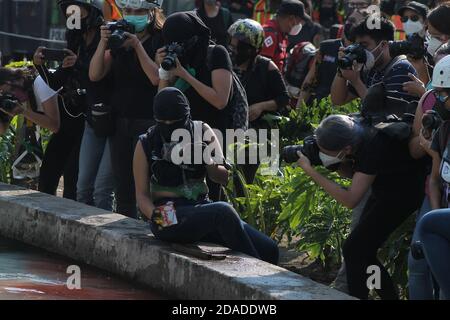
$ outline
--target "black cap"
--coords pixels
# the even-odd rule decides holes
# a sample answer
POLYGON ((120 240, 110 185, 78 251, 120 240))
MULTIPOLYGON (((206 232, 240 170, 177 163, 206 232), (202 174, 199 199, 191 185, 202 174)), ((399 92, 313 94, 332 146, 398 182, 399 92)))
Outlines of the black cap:
POLYGON ((429 9, 429 7, 424 4, 415 1, 411 1, 413 2, 410 2, 406 5, 398 9, 397 14, 401 16, 403 15, 404 11, 408 9, 416 12, 424 18, 422 19, 426 19, 428 15, 429 9))
POLYGON ((303 3, 301 1, 297 0, 283 0, 279 7, 277 11, 277 15, 292 15, 300 18, 307 21, 311 20, 311 18, 305 12, 305 7, 303 3))

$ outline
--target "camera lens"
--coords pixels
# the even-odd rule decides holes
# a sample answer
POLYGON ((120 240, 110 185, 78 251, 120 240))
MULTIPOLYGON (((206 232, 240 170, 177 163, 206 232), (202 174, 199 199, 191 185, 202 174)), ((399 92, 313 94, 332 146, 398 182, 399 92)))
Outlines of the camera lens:
POLYGON ((289 164, 290 163, 294 163, 298 161, 299 159, 298 152, 300 151, 301 153, 302 149, 302 146, 298 146, 297 145, 293 146, 288 146, 283 149, 281 156, 284 161, 289 164))

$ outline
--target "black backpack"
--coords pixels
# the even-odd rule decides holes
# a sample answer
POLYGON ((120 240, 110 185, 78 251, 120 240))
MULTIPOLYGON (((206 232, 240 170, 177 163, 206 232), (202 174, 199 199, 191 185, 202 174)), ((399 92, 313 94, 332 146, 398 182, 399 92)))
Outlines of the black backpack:
MULTIPOLYGON (((232 85, 230 97, 227 106, 223 110, 227 118, 227 128, 234 129, 238 129, 247 130, 249 126, 249 117, 248 115, 249 109, 247 97, 245 89, 235 72, 231 70, 233 80, 232 85)), ((215 46, 211 44, 208 49, 207 60, 207 65, 209 70, 212 70, 212 52, 215 46)))

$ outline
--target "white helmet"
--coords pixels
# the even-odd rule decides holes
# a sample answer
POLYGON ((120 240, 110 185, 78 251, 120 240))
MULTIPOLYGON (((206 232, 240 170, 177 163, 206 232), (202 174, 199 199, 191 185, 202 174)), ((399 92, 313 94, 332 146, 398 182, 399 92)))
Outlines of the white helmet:
POLYGON ((432 86, 435 88, 450 88, 450 55, 448 55, 440 60, 436 65, 434 68, 433 73, 432 86))

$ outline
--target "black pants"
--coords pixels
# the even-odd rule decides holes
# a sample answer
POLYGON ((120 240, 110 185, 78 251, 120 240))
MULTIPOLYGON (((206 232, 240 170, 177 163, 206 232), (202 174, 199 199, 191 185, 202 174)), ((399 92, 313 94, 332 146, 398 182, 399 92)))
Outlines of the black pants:
POLYGON ((369 291, 367 280, 373 273, 367 270, 369 266, 379 266, 381 287, 376 291, 382 299, 389 300, 398 299, 397 290, 389 274, 377 257, 378 250, 393 232, 416 210, 420 207, 423 199, 424 179, 416 172, 392 176, 383 183, 386 189, 375 188, 367 202, 359 222, 344 244, 343 253, 346 267, 349 290, 351 295, 361 299, 367 299, 369 291))
POLYGON ((215 202, 205 201, 196 203, 182 199, 165 199, 165 201, 159 201, 154 204, 158 206, 163 204, 170 200, 175 203, 176 213, 178 221, 177 225, 160 229, 153 221, 150 225, 153 233, 158 239, 169 242, 184 243, 194 243, 199 241, 215 243, 246 254, 273 264, 277 264, 279 259, 279 252, 277 243, 267 236, 241 220, 238 214, 230 204, 223 202, 215 202))
POLYGON ((115 195, 117 208, 116 211, 121 214, 125 215, 136 219, 137 215, 135 189, 133 174, 133 160, 135 148, 140 135, 145 133, 150 127, 154 125, 154 121, 149 119, 140 120, 120 118, 116 120, 116 131, 111 140, 111 154, 112 164, 115 180, 115 195))
POLYGON ((79 154, 84 127, 84 120, 81 119, 79 126, 72 126, 70 130, 66 128, 52 135, 46 149, 42 165, 40 170, 39 185, 38 190, 48 194, 55 195, 58 187, 61 176, 64 176, 64 188, 63 197, 69 199, 76 200, 76 188, 78 177, 79 154))

